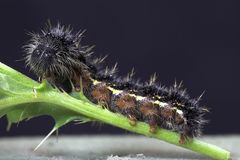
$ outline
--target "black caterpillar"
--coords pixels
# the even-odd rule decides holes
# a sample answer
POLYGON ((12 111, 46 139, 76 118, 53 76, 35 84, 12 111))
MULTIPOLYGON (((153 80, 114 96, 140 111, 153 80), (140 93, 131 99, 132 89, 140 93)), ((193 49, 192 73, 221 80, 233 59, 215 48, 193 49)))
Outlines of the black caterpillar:
POLYGON ((181 84, 175 84, 169 88, 162 86, 156 85, 156 77, 155 73, 148 82, 142 83, 133 79, 134 71, 130 72, 126 77, 122 78, 116 75, 116 65, 111 68, 103 68, 102 63, 106 57, 100 58, 94 58, 92 55, 92 47, 81 45, 84 30, 74 34, 70 26, 66 27, 59 24, 52 26, 49 22, 40 33, 30 33, 31 38, 28 44, 24 46, 26 54, 25 56, 26 64, 40 79, 46 79, 54 86, 66 92, 78 91, 82 91, 88 99, 94 103, 99 104, 113 112, 121 113, 128 118, 131 125, 135 125, 138 121, 142 121, 148 123, 150 127, 150 132, 154 133, 158 127, 178 132, 181 136, 180 143, 184 143, 187 138, 195 137, 200 135, 202 127, 205 122, 203 116, 207 111, 207 109, 199 106, 200 97, 192 100, 183 88, 181 84))

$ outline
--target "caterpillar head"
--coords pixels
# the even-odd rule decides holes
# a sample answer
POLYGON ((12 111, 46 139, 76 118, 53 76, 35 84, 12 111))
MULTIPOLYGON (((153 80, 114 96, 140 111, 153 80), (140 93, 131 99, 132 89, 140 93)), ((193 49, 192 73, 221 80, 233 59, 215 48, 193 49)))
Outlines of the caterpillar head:
POLYGON ((72 34, 72 29, 69 27, 65 27, 58 24, 56 26, 52 26, 50 23, 46 25, 45 29, 41 30, 41 33, 28 33, 31 37, 29 44, 24 46, 25 53, 25 57, 26 65, 30 67, 30 68, 37 76, 42 77, 50 77, 54 76, 66 78, 66 77, 70 77, 74 69, 79 68, 85 66, 85 57, 84 55, 87 51, 86 47, 80 45, 80 41, 82 37, 83 32, 79 32, 75 34, 72 34))

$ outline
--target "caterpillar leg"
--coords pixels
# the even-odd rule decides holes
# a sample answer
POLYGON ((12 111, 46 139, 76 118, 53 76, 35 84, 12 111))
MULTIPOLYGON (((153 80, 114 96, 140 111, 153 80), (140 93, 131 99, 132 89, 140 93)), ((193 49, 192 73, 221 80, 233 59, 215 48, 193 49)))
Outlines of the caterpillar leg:
MULTIPOLYGON (((72 80, 74 90, 78 92, 83 92, 84 89, 88 88, 92 85, 92 81, 90 79, 89 75, 83 72, 80 72, 75 70, 71 78, 71 82, 72 80)), ((101 83, 101 86, 105 86, 105 83, 101 83)), ((97 87, 99 87, 98 85, 97 87)))
POLYGON ((153 104, 152 102, 147 99, 140 102, 140 111, 143 116, 143 118, 149 125, 149 132, 154 133, 156 133, 158 126, 158 119, 159 111, 158 107, 153 104))
POLYGON ((137 103, 136 98, 127 94, 125 94, 123 93, 116 97, 116 99, 114 101, 114 105, 116 106, 116 110, 117 110, 121 113, 127 116, 129 120, 130 125, 134 126, 135 124, 136 126, 137 121, 137 117, 138 117, 137 113, 138 113, 136 109, 137 109, 137 103))
POLYGON ((130 125, 135 126, 137 122, 137 118, 136 117, 132 115, 128 115, 129 123, 130 125))
POLYGON ((98 101, 98 104, 104 109, 109 109, 109 104, 105 101, 101 100, 103 101, 98 101))
POLYGON ((152 133, 156 133, 157 129, 158 129, 158 125, 157 120, 155 117, 151 117, 148 122, 149 126, 150 126, 149 131, 152 133))
POLYGON ((38 77, 38 82, 41 83, 42 81, 42 77, 38 77))
POLYGON ((78 92, 82 91, 82 86, 81 82, 82 84, 82 79, 80 75, 74 74, 71 80, 73 84, 73 87, 76 92, 78 92))
POLYGON ((76 92, 80 92, 81 90, 80 84, 79 86, 75 86, 74 88, 76 92))
POLYGON ((185 134, 181 133, 180 136, 179 143, 181 144, 185 144, 187 140, 187 136, 185 134))

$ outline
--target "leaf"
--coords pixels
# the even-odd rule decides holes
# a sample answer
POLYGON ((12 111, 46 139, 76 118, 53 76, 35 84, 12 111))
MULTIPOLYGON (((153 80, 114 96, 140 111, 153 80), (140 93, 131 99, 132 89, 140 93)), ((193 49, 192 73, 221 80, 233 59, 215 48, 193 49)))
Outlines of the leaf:
MULTIPOLYGON (((78 120, 82 122, 87 122, 91 119, 80 115, 77 113, 62 107, 44 102, 37 102, 33 105, 32 103, 20 104, 13 105, 9 107, 5 108, 0 105, 0 116, 6 115, 8 122, 8 131, 13 123, 18 123, 26 119, 28 120, 35 117, 43 115, 48 115, 52 117, 55 121, 55 125, 51 133, 59 128, 64 125, 74 120, 78 120)), ((32 94, 32 98, 49 91, 50 90, 57 92, 61 92, 58 90, 53 88, 45 81, 41 84, 34 81, 26 78, 22 75, 11 70, 12 69, 6 68, 9 70, 5 71, 2 67, 0 70, 0 99, 3 103, 6 100, 12 99, 17 97, 20 98, 25 94, 32 94), (16 78, 17 75, 21 75, 21 78, 16 78), (26 79, 29 82, 25 83, 26 79)), ((75 98, 76 97, 81 95, 74 94, 75 98)), ((47 137, 51 135, 49 134, 47 137)), ((3 64, 0 65, 3 66, 3 64)))

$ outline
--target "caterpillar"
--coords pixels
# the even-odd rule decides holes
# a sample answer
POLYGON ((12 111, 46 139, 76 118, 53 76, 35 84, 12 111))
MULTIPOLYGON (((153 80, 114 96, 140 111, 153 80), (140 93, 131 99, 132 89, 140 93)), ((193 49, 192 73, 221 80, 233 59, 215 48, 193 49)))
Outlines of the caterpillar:
POLYGON ((158 127, 174 131, 180 134, 180 138, 179 143, 184 144, 187 139, 200 136, 203 125, 205 124, 204 115, 208 110, 204 107, 200 106, 199 102, 202 96, 195 98, 191 98, 181 84, 175 83, 173 86, 167 87, 156 84, 156 74, 153 74, 148 82, 141 82, 135 79, 133 70, 125 77, 121 77, 116 74, 117 68, 116 64, 111 68, 107 67, 105 68, 103 63, 106 57, 93 57, 93 46, 88 46, 82 45, 81 41, 83 37, 84 29, 74 33, 73 29, 69 26, 65 26, 60 24, 52 25, 49 21, 40 33, 31 32, 29 42, 24 47, 26 66, 39 77, 39 80, 45 79, 53 86, 68 93, 75 91, 79 92, 82 91, 87 98, 93 103, 98 104, 112 112, 121 114, 125 116, 129 119, 129 123, 133 126, 139 121, 149 123, 149 132, 155 133, 158 127))

